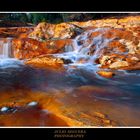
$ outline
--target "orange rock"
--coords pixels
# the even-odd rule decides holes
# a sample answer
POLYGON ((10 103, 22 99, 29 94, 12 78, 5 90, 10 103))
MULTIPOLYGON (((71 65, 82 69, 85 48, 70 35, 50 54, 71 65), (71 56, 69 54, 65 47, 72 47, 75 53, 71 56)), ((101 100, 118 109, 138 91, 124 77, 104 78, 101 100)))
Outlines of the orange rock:
POLYGON ((106 118, 106 115, 99 112, 94 112, 94 115, 97 117, 104 119, 106 118))
POLYGON ((12 40, 12 49, 14 57, 19 59, 23 59, 32 58, 40 55, 47 54, 51 54, 63 52, 65 51, 65 46, 67 46, 71 44, 71 40, 68 39, 64 40, 52 40, 51 42, 51 40, 43 42, 38 41, 34 39, 28 38, 24 38, 20 39, 16 39, 12 40))
POLYGON ((27 33, 23 33, 19 35, 19 37, 20 39, 25 38, 29 37, 28 36, 28 34, 27 33))
POLYGON ((69 39, 64 39, 66 40, 59 40, 53 41, 55 46, 57 47, 55 48, 64 48, 64 47, 69 45, 73 42, 69 39))
POLYGON ((88 37, 92 38, 97 36, 102 33, 100 32, 92 32, 90 36, 88 37))
POLYGON ((127 61, 117 61, 113 63, 108 67, 112 69, 117 69, 125 67, 128 67, 129 65, 127 61))
POLYGON ((117 38, 129 40, 132 40, 133 36, 133 33, 129 31, 125 30, 111 29, 112 30, 108 30, 104 33, 104 37, 109 38, 117 38))
POLYGON ((140 59, 138 57, 134 56, 129 56, 131 57, 127 57, 126 60, 129 64, 133 65, 140 61, 140 59))
POLYGON ((0 28, 0 37, 17 37, 21 35, 19 34, 30 34, 28 33, 32 32, 33 28, 31 27, 9 27, 7 28, 0 28))
POLYGON ((113 41, 108 43, 108 47, 111 47, 113 50, 113 48, 117 48, 118 50, 118 51, 122 52, 126 52, 126 46, 121 43, 118 41, 113 41))
POLYGON ((99 71, 96 73, 103 77, 108 78, 112 78, 114 74, 113 72, 100 70, 101 71, 99 71))
POLYGON ((67 23, 53 24, 48 23, 44 22, 43 23, 39 23, 32 33, 29 34, 29 37, 40 41, 43 39, 59 38, 60 39, 71 38, 75 33, 76 32, 72 29, 76 28, 71 24, 67 23))
POLYGON ((111 120, 107 119, 104 119, 102 120, 104 124, 109 124, 110 125, 111 124, 111 120))
POLYGON ((26 65, 30 65, 35 67, 48 68, 52 69, 53 71, 53 69, 56 70, 56 69, 59 70, 63 70, 63 66, 64 62, 61 58, 56 58, 52 56, 48 55, 50 56, 45 55, 47 56, 44 55, 42 56, 38 56, 38 57, 26 60, 25 63, 26 65))
POLYGON ((138 63, 133 63, 128 67, 124 67, 120 69, 127 70, 140 70, 140 62, 136 62, 138 63))
POLYGON ((132 40, 135 45, 138 45, 139 44, 139 40, 138 37, 133 37, 133 39, 132 40))

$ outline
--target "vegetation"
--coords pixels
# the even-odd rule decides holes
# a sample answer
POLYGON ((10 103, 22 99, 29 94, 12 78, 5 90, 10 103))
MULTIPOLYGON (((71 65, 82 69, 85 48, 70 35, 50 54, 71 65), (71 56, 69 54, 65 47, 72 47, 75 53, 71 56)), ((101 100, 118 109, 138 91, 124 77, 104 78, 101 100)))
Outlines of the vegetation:
MULTIPOLYGON (((56 23, 72 21, 85 21, 89 20, 94 19, 102 18, 110 16, 120 16, 120 14, 118 13, 0 13, 0 20, 7 20, 5 21, 9 20, 12 21, 10 20, 21 22, 26 22, 36 24, 40 22, 47 21, 45 22, 56 23)), ((124 13, 123 15, 121 12, 121 16, 124 15, 128 15, 128 13, 124 13)))

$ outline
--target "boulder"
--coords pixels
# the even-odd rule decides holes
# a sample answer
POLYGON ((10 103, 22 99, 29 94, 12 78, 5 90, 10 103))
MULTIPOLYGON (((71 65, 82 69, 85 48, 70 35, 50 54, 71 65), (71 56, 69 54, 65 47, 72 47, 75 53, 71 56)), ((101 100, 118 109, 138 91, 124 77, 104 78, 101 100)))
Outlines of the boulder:
POLYGON ((68 39, 64 40, 50 40, 42 42, 39 41, 34 39, 28 38, 24 38, 20 39, 20 38, 18 39, 14 39, 12 42, 12 46, 13 56, 18 59, 26 59, 31 58, 45 54, 48 54, 61 53, 65 51, 65 46, 67 46, 71 44, 71 40, 68 39))
POLYGON ((75 30, 73 30, 77 28, 72 24, 67 23, 53 24, 48 23, 44 22, 42 23, 40 23, 36 26, 38 27, 35 27, 33 32, 28 35, 29 38, 31 38, 41 41, 49 39, 59 39, 57 38, 62 39, 67 39, 73 37, 75 34, 75 30))

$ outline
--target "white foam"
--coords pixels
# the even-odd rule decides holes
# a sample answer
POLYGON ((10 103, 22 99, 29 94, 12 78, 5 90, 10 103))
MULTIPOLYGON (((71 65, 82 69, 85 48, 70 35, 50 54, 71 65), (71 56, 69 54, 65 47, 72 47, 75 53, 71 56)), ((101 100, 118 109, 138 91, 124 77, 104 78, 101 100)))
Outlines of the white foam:
POLYGON ((96 65, 95 60, 100 57, 101 53, 100 51, 106 47, 108 42, 112 40, 108 39, 107 39, 102 36, 102 34, 99 35, 93 38, 92 39, 91 37, 89 41, 89 37, 91 34, 92 33, 97 31, 101 31, 108 30, 108 28, 98 28, 96 29, 88 30, 79 35, 74 39, 73 40, 72 45, 71 43, 71 48, 69 45, 70 50, 69 52, 67 48, 67 52, 59 54, 55 54, 54 56, 66 59, 70 59, 74 64, 75 65, 81 65, 81 63, 84 63, 84 65, 89 64, 94 65, 92 64, 96 65), (94 54, 92 56, 88 54, 90 53, 93 46, 95 46, 94 54), (80 44, 77 42, 81 42, 80 44), (83 60, 82 62, 79 60, 83 60))
POLYGON ((0 58, 9 58, 11 55, 11 42, 12 38, 6 38, 6 40, 2 39, 0 41, 0 58))
POLYGON ((18 60, 13 58, 6 58, 4 59, 0 59, 0 68, 19 68, 22 64, 23 66, 23 61, 18 60))
POLYGON ((31 101, 33 102, 28 103, 28 106, 36 106, 38 103, 35 101, 31 101))
POLYGON ((5 112, 8 111, 9 108, 7 107, 2 107, 1 110, 1 112, 5 112))

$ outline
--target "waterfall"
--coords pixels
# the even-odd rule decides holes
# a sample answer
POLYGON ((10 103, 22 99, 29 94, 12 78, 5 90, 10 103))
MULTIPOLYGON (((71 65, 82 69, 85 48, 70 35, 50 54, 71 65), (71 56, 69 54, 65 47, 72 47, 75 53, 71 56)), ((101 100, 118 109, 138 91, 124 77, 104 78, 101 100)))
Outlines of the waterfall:
POLYGON ((11 57, 11 38, 8 38, 4 39, 0 39, 0 58, 7 58, 11 57))
POLYGON ((11 44, 12 38, 0 38, 0 69, 15 68, 13 69, 18 68, 19 68, 23 65, 23 61, 20 61, 14 58, 12 58, 12 53, 11 44))
POLYGON ((66 46, 66 52, 61 54, 55 54, 55 56, 60 57, 66 59, 70 59, 73 63, 74 64, 78 65, 85 64, 83 65, 88 64, 94 65, 96 64, 95 62, 97 58, 99 58, 102 53, 102 52, 107 46, 107 44, 113 39, 108 39, 104 37, 103 36, 104 31, 108 30, 110 28, 98 28, 94 29, 88 30, 79 35, 74 38, 72 42, 71 47, 70 46, 66 46), (91 34, 95 32, 100 32, 100 34, 96 36, 91 37, 91 34))

